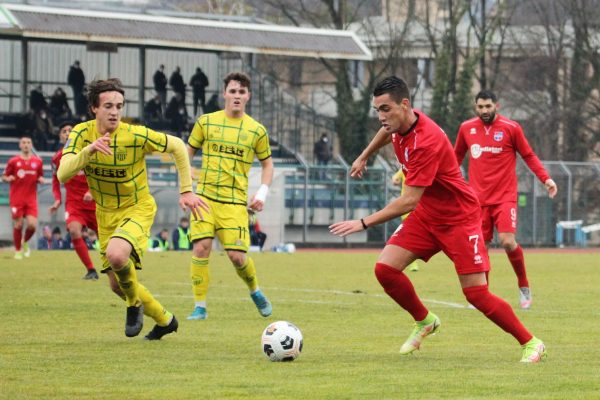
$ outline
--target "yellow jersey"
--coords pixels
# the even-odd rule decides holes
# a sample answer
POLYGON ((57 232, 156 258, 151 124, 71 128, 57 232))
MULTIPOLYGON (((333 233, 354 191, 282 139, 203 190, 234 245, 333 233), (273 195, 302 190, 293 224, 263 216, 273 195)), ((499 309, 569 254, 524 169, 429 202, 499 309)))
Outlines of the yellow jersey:
MULTIPOLYGON (((89 163, 85 166, 84 170, 91 193, 97 205, 109 209, 116 209, 133 205, 151 196, 149 190, 145 159, 145 154, 157 151, 164 152, 168 144, 168 138, 166 134, 153 131, 144 126, 132 125, 120 121, 118 128, 110 136, 110 145, 113 155, 107 155, 97 152, 91 155, 89 163)), ((70 153, 77 154, 85 147, 103 135, 96 130, 96 120, 91 120, 75 126, 71 132, 63 150, 63 156, 70 153)))
POLYGON ((248 174, 254 160, 255 155, 261 161, 271 157, 271 150, 267 131, 264 126, 246 114, 240 118, 228 118, 224 110, 213 113, 205 114, 198 118, 188 140, 188 144, 193 148, 202 150, 202 163, 199 173, 196 193, 217 202, 247 205, 248 174))

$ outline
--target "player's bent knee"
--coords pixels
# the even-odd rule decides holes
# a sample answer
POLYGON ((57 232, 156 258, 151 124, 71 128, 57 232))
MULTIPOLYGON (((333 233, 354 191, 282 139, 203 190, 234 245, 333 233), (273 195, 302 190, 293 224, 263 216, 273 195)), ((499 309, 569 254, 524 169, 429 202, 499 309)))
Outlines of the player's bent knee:
POLYGON ((107 259, 111 266, 113 270, 119 270, 121 269, 128 264, 129 259, 129 255, 122 252, 118 252, 118 251, 111 252, 107 251, 106 256, 107 259))
POLYGON ((237 267, 242 267, 244 264, 246 260, 246 254, 242 252, 234 251, 232 251, 227 253, 231 262, 237 267))
POLYGON ((82 237, 82 231, 80 226, 75 226, 70 224, 67 228, 72 239, 78 239, 82 237))
POLYGON ((401 273, 401 271, 382 263, 377 262, 375 266, 374 271, 376 277, 380 284, 385 287, 394 280, 394 276, 399 273, 401 273))
POLYGON ((193 246, 192 251, 194 257, 201 258, 208 258, 210 255, 211 250, 212 246, 212 241, 208 242, 204 240, 200 239, 193 242, 193 246))

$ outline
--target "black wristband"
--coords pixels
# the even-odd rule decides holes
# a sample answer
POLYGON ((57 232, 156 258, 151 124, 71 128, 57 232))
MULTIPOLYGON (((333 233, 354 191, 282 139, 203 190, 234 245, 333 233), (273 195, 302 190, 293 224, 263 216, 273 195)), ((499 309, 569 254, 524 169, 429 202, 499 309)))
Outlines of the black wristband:
POLYGON ((364 230, 367 230, 368 229, 368 225, 365 223, 363 218, 361 218, 360 221, 362 225, 364 230))

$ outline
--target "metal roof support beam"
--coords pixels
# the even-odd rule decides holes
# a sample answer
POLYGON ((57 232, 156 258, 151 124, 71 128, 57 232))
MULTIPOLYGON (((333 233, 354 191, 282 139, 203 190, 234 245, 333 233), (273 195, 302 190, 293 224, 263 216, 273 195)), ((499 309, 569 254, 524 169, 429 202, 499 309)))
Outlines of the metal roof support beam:
POLYGON ((21 67, 21 112, 25 113, 28 109, 27 96, 28 68, 29 61, 28 56, 28 40, 25 38, 21 38, 21 58, 22 62, 21 67))
MULTIPOLYGON (((146 72, 146 47, 142 45, 139 48, 138 56, 139 54, 139 67, 140 75, 139 73, 138 94, 138 115, 144 119, 145 92, 146 72)), ((160 106, 166 108, 166 105, 162 105, 160 106)))

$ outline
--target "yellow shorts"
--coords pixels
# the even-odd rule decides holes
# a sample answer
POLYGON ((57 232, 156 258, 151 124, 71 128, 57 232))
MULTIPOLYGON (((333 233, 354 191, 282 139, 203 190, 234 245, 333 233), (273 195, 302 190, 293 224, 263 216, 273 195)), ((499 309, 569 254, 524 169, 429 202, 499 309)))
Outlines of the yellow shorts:
POLYGON ((98 224, 98 233, 103 272, 110 268, 106 255, 106 250, 109 240, 114 237, 123 238, 132 245, 133 249, 130 257, 134 263, 137 269, 141 269, 141 260, 148 245, 148 241, 150 237, 151 229, 157 209, 155 201, 151 196, 136 204, 125 208, 114 210, 108 210, 97 207, 96 212, 96 216, 98 224))
POLYGON ((248 226, 248 213, 245 205, 227 204, 216 202, 199 195, 209 206, 211 211, 208 213, 202 211, 203 220, 196 220, 193 216, 190 225, 190 241, 194 241, 207 238, 214 238, 215 234, 225 250, 235 250, 247 252, 250 244, 250 238, 248 226))

